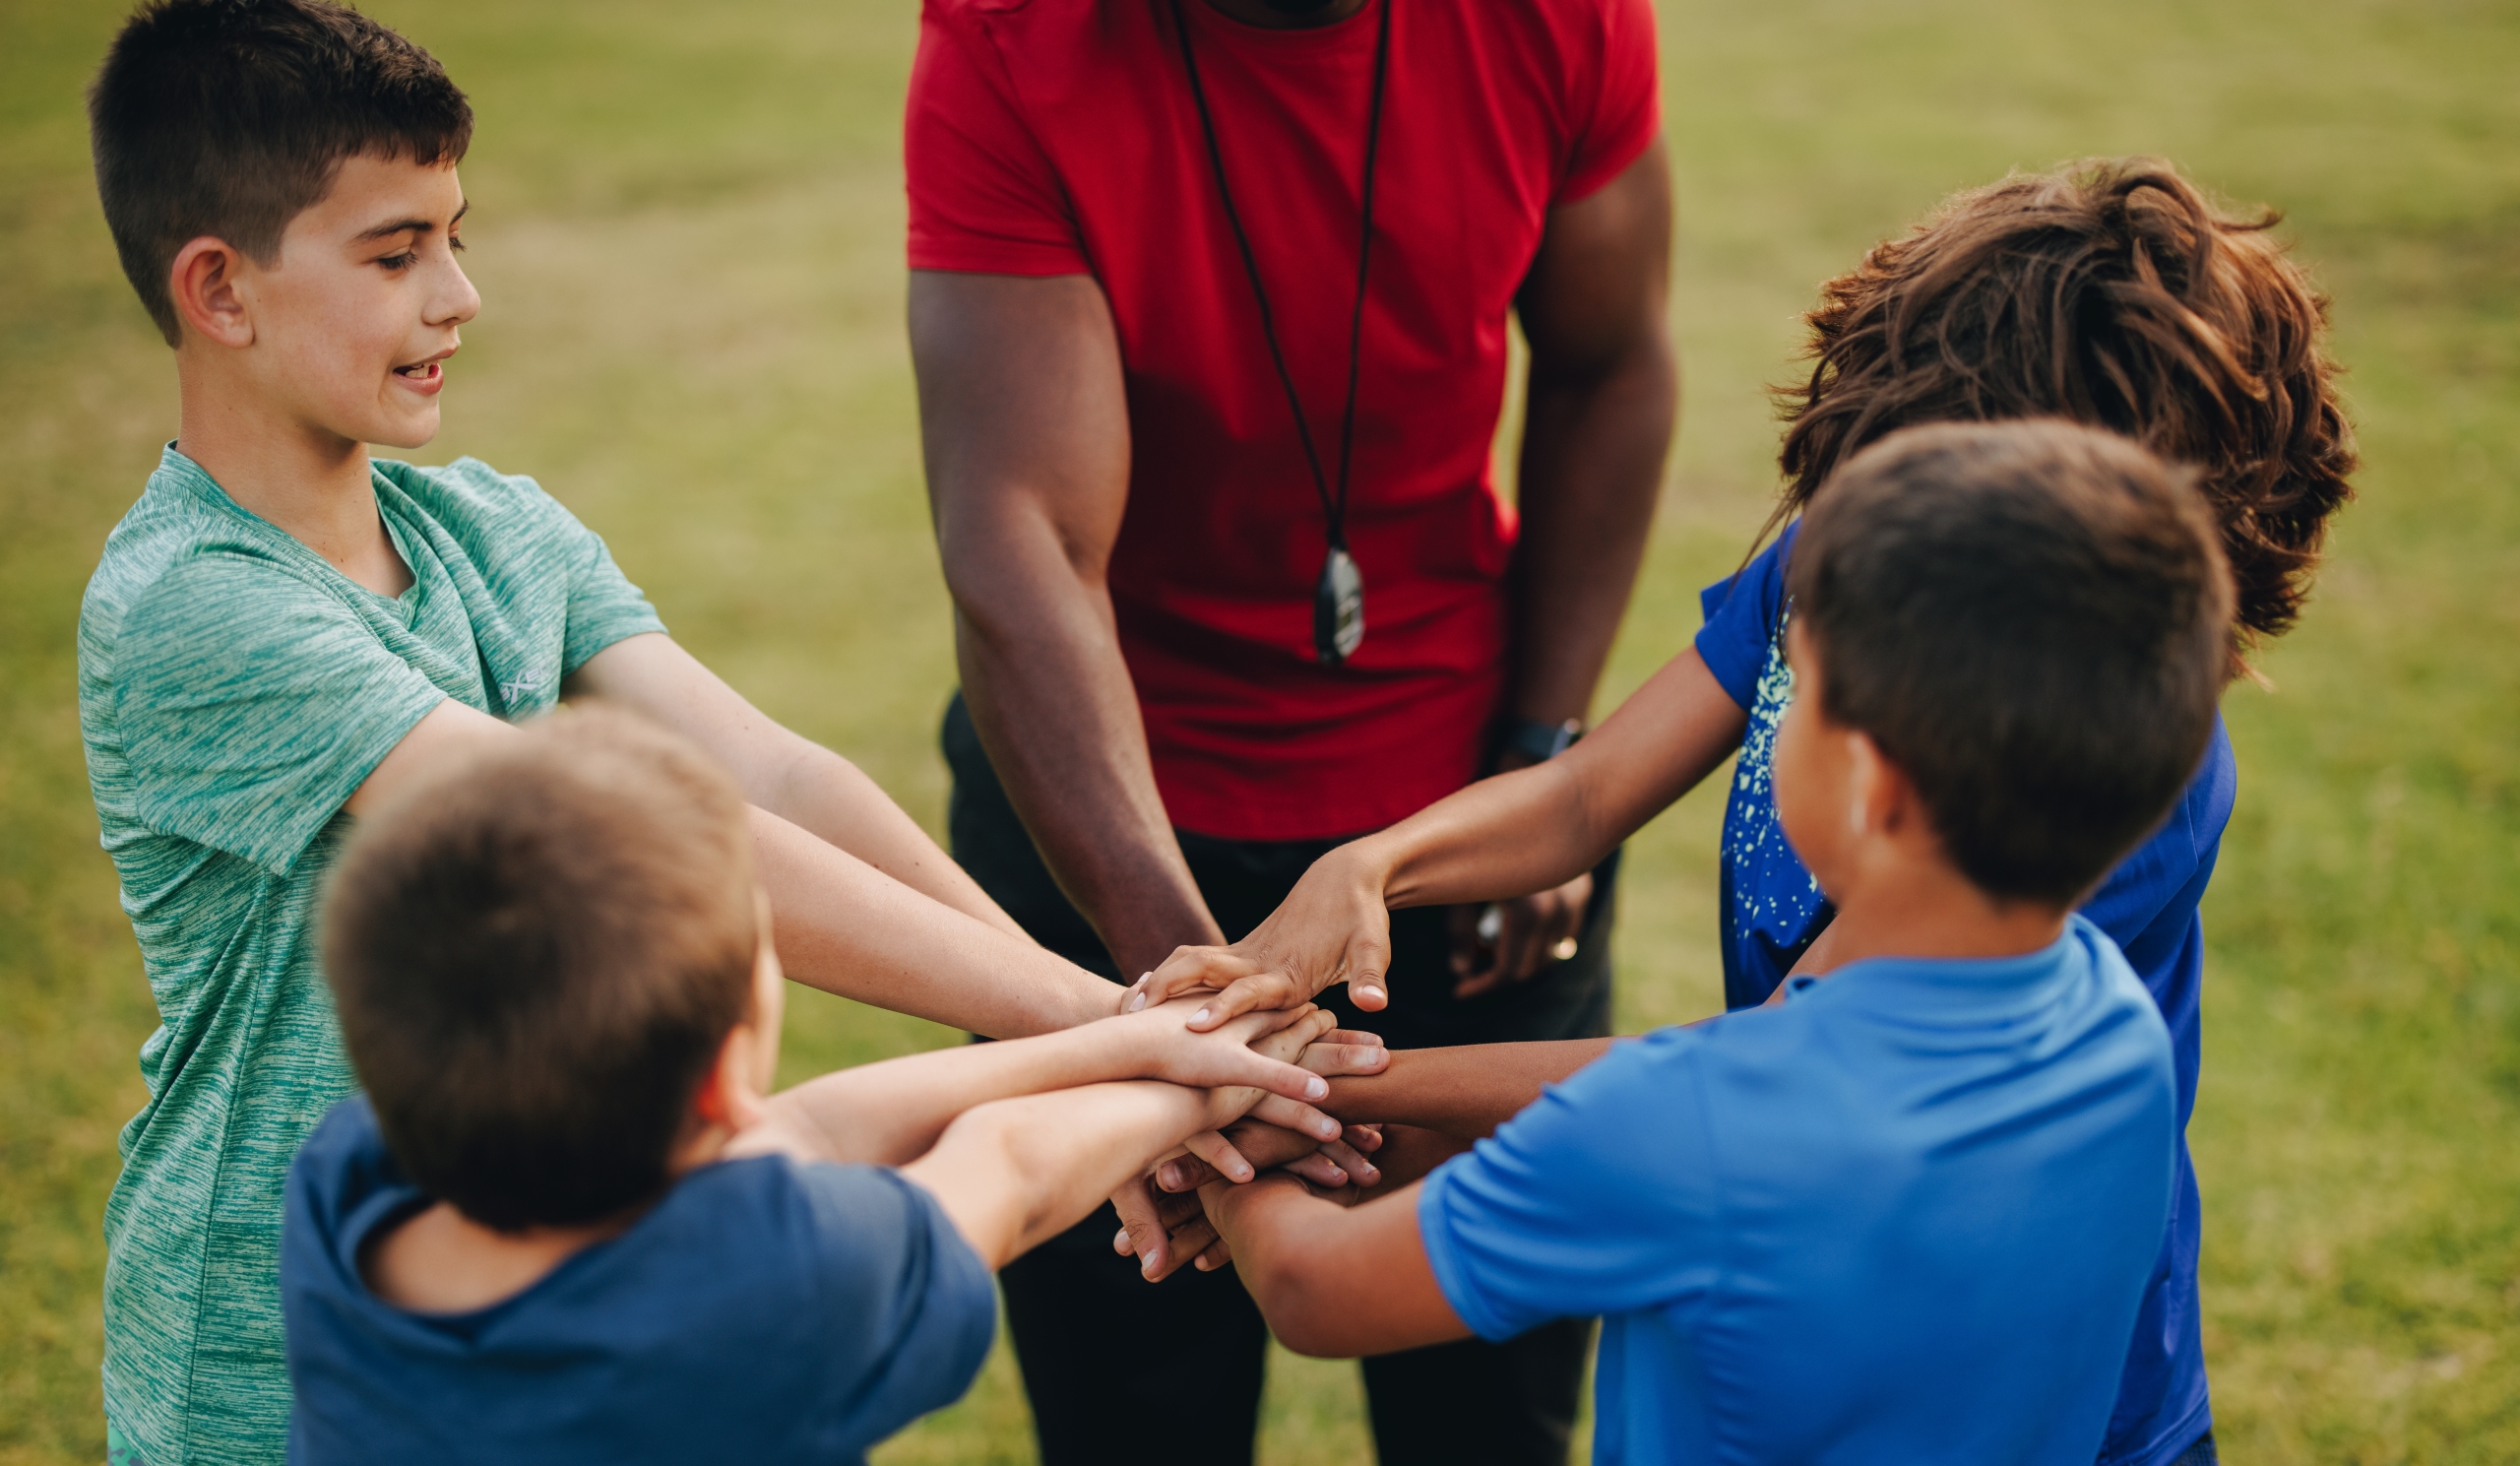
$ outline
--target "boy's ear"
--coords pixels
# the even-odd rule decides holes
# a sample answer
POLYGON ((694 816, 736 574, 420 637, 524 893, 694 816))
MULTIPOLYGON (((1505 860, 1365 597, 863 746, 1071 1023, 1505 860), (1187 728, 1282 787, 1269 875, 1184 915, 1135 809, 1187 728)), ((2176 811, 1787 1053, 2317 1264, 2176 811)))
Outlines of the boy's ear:
POLYGON ((1886 755, 1868 733, 1851 730, 1846 733, 1850 754, 1848 789, 1851 834, 1874 833, 1896 839, 1920 834, 1936 839, 1916 786, 1905 770, 1886 755))
POLYGON ((255 334, 250 310, 237 283, 245 261, 242 252, 215 236, 202 236, 183 245, 169 267, 169 288, 174 308, 185 329, 215 344, 236 350, 253 345, 255 334))
POLYGON ((763 1092, 769 1077, 754 1072, 761 1062, 761 1041, 754 1023, 744 1022, 731 1029, 722 1043, 713 1063, 693 1098, 693 1114, 705 1125, 738 1133, 763 1119, 763 1092))

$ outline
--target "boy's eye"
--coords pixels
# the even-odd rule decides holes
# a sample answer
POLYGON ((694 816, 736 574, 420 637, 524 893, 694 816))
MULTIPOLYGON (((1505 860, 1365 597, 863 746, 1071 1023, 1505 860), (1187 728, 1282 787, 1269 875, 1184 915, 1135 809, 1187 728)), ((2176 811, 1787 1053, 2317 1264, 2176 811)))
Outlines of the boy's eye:
POLYGON ((417 261, 416 251, 405 251, 379 258, 376 263, 388 270, 398 272, 408 268, 417 261))
POLYGON ((450 233, 448 237, 448 244, 451 251, 458 252, 463 252, 467 246, 459 234, 450 233))

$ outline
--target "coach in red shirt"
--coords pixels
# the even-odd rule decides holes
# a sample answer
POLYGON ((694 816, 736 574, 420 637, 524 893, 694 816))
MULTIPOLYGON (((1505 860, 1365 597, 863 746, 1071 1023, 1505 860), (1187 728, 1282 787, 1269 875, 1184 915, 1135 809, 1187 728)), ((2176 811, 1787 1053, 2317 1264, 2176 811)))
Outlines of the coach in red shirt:
MULTIPOLYGON (((1039 940, 1116 979, 1150 970, 1176 946, 1241 936, 1331 845, 1397 820, 1487 772, 1548 756, 1579 731, 1641 558, 1674 414, 1675 374, 1664 317, 1670 212, 1648 0, 927 0, 907 116, 912 331, 934 521, 955 604, 963 693, 946 717, 954 854, 1039 940), (1506 386, 1509 313, 1532 345, 1518 512, 1495 492, 1489 455, 1506 386)), ((1004 1293, 1046 1461, 1248 1460, 1266 1330, 1229 1271, 1142 1283, 1104 1215, 1006 1270, 1004 1293)), ((1499 912, 1402 912, 1394 921, 1389 1005, 1368 1021, 1396 1047, 1604 1034, 1609 1024, 1609 869, 1499 912)), ((1590 1328, 1566 1323, 1498 1347, 1473 1341, 1365 1364, 1382 1461, 1562 1461, 1590 1328)))

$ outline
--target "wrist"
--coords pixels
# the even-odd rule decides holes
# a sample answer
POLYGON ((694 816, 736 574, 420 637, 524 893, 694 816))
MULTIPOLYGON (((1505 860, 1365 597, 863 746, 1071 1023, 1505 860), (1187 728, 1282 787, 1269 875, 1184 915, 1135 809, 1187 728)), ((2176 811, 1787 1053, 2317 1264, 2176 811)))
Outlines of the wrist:
POLYGON ((1585 726, 1579 718, 1550 721, 1513 715, 1500 721, 1494 739, 1490 765, 1497 773, 1544 763, 1563 753, 1584 735, 1585 726))

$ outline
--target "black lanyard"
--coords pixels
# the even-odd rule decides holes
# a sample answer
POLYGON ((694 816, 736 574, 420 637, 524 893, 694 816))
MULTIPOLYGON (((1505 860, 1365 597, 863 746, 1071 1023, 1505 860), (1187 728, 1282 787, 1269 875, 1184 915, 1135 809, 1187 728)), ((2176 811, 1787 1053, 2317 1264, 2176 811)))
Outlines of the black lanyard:
POLYGON ((1361 215, 1357 280, 1352 316, 1348 383, 1341 426, 1336 496, 1332 491, 1275 328, 1273 311, 1249 238, 1233 199, 1181 0, 1171 0, 1171 15, 1224 208, 1248 275, 1268 349, 1293 416, 1300 443, 1326 519, 1328 549, 1315 591, 1314 649, 1318 661, 1329 666, 1342 665, 1361 641, 1364 627, 1361 577, 1348 549, 1345 531, 1359 375, 1361 332, 1372 230, 1374 184, 1389 56, 1393 0, 1374 0, 1380 8, 1361 189, 1361 215))

